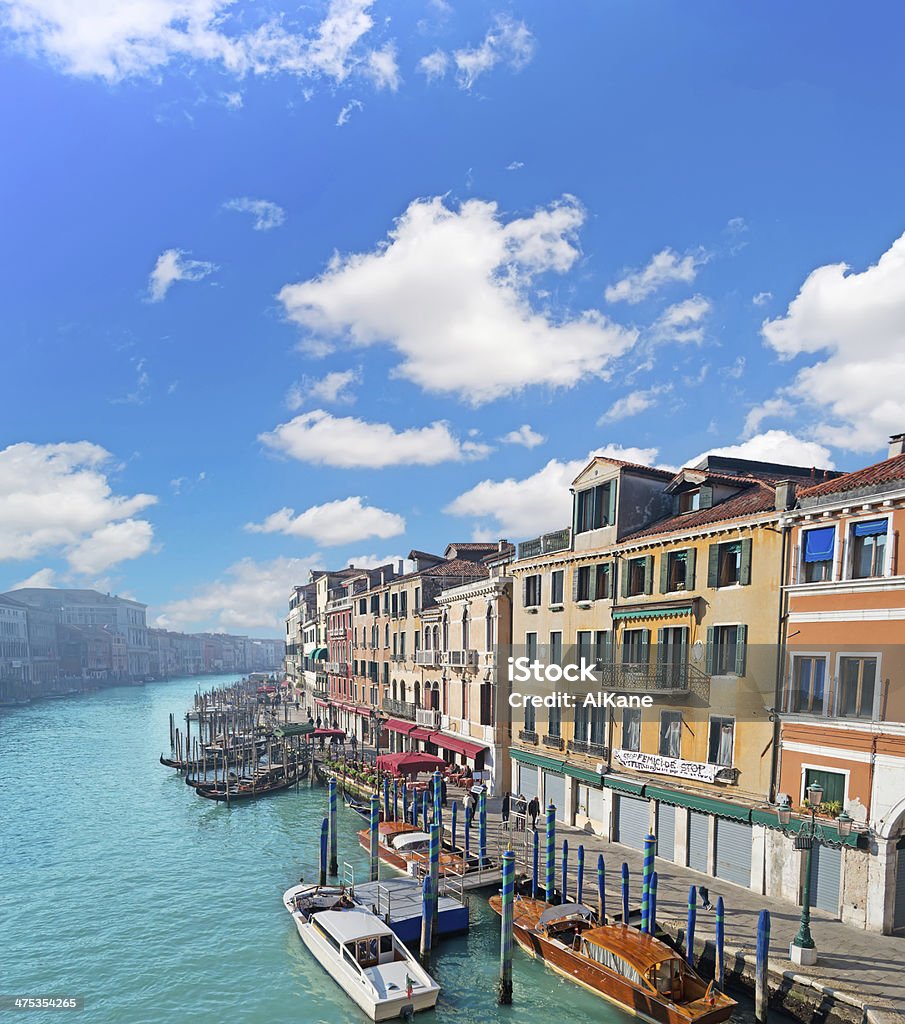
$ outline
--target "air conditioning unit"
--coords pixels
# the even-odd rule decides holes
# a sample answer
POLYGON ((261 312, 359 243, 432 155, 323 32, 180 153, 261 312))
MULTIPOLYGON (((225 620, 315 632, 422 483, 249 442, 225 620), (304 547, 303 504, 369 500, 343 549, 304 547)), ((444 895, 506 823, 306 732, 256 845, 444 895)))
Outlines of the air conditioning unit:
POLYGON ((608 773, 608 768, 606 764, 602 762, 598 762, 596 766, 596 772, 601 775, 608 773))

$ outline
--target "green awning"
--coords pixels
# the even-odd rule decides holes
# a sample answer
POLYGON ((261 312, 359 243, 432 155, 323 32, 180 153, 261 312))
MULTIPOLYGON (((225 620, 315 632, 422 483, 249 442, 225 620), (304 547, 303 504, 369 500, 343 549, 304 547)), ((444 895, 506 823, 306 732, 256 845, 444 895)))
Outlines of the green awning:
POLYGON ((750 808, 739 805, 714 797, 696 794, 647 785, 646 790, 646 795, 664 803, 684 807, 719 817, 729 818, 748 823, 752 818, 752 812, 750 808))
POLYGON ((594 785, 598 787, 602 787, 602 778, 600 774, 592 770, 573 765, 567 763, 563 768, 566 774, 580 781, 594 785))
POLYGON ((326 660, 328 655, 328 649, 325 647, 318 647, 313 650, 311 657, 314 660, 326 660))
MULTIPOLYGON (((751 819, 754 824, 759 824, 775 830, 788 832, 791 836, 797 834, 808 823, 809 819, 793 817, 787 826, 780 827, 775 808, 759 808, 751 811, 751 819)), ((866 843, 866 838, 863 833, 853 832, 844 839, 840 838, 837 828, 823 820, 818 820, 818 827, 826 838, 833 843, 855 847, 866 843)))
POLYGON ((646 608, 642 607, 612 610, 612 616, 613 620, 642 620, 691 616, 692 610, 691 605, 677 608, 646 608))
POLYGON ((288 723, 277 727, 274 731, 276 735, 283 737, 306 735, 315 732, 315 725, 312 723, 288 723))
POLYGON ((520 762, 559 772, 563 772, 565 768, 564 762, 540 755, 540 754, 513 747, 509 749, 512 758, 520 762))
POLYGON ((644 795, 646 785, 629 780, 616 778, 609 776, 604 776, 603 781, 606 788, 608 788, 638 796, 644 795))

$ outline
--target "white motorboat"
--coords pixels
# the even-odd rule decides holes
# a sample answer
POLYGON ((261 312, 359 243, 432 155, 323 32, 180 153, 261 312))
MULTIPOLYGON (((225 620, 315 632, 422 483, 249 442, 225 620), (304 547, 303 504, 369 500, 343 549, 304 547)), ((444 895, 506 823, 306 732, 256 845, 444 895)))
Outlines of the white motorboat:
POLYGON ((284 906, 291 915, 303 941, 315 958, 370 1019, 377 1021, 389 1020, 404 1014, 434 1008, 439 994, 439 987, 387 925, 369 910, 357 903, 347 888, 301 885, 287 890, 283 897, 284 906))

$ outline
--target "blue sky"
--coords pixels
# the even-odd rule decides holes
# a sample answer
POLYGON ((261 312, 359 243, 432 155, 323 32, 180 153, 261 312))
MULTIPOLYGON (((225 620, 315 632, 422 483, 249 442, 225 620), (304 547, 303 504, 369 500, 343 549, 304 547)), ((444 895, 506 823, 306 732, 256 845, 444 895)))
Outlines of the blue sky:
POLYGON ((905 137, 899 129, 905 73, 897 46, 905 21, 900 5, 683 3, 334 0, 289 7, 236 0, 122 0, 113 25, 100 0, 0 0, 3 235, 3 432, 0 456, 0 584, 96 585, 148 601, 152 618, 173 627, 277 633, 288 587, 315 568, 442 548, 449 539, 528 536, 568 521, 568 482, 593 450, 672 467, 717 447, 786 461, 854 468, 882 457, 887 434, 905 428, 905 137))

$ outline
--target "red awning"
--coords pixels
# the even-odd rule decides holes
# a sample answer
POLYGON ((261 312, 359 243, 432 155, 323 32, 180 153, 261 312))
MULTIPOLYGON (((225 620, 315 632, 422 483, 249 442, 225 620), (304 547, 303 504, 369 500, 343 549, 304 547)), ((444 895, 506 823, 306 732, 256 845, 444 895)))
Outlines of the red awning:
POLYGON ((334 737, 332 736, 344 737, 346 734, 345 730, 328 728, 322 728, 316 729, 311 733, 306 735, 317 737, 334 737))
POLYGON ((445 762, 440 758, 430 754, 422 753, 397 753, 377 757, 377 766, 379 770, 387 771, 396 776, 405 775, 415 775, 423 771, 432 771, 445 767, 445 762))
POLYGON ((408 733, 409 737, 415 739, 427 742, 434 742, 433 736, 435 735, 428 730, 417 727, 411 729, 408 733))
POLYGON ((351 709, 356 714, 363 717, 370 717, 372 712, 372 708, 356 706, 351 709))
POLYGON ((439 733, 433 733, 431 736, 431 742, 437 746, 444 749, 463 754, 469 758, 474 759, 485 750, 488 749, 486 745, 473 742, 460 738, 446 735, 439 733))
POLYGON ((315 698, 314 703, 318 706, 324 708, 331 706, 327 701, 319 698, 315 698))
POLYGON ((390 731, 406 734, 408 734, 410 730, 414 729, 414 723, 407 722, 391 718, 385 722, 383 727, 390 731))

